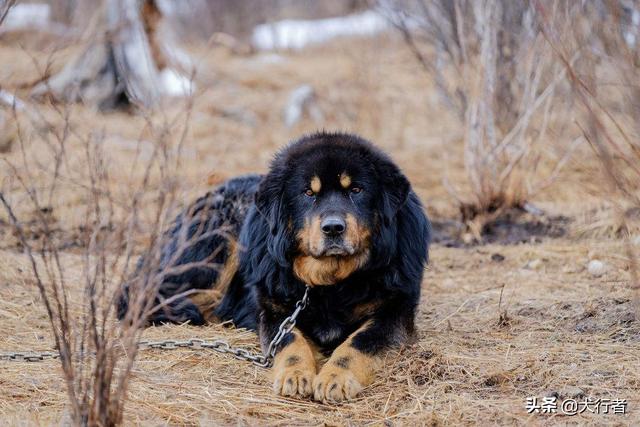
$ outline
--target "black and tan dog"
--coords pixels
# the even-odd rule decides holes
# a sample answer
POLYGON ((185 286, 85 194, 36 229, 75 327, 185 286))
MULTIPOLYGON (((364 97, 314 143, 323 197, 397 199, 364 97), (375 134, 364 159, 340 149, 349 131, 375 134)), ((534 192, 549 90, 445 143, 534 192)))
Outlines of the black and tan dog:
MULTIPOLYGON (((176 266, 207 260, 225 267, 217 270, 204 264, 166 275, 159 291, 158 302, 187 290, 198 290, 198 294, 176 299, 154 314, 151 322, 189 322, 200 325, 208 321, 232 320, 237 326, 258 330, 263 348, 268 346, 283 319, 291 314, 307 283, 311 286, 309 306, 299 315, 296 327, 283 341, 274 360, 274 391, 289 396, 312 396, 317 400, 339 401, 352 398, 372 381, 381 355, 388 349, 406 342, 414 330, 414 320, 430 237, 430 225, 419 200, 404 175, 388 157, 366 141, 354 135, 320 133, 305 137, 289 145, 277 154, 267 175, 242 177, 230 180, 198 201, 175 221, 169 242, 163 250, 161 264, 176 266), (185 236, 195 242, 176 256, 176 249, 185 236), (317 363, 323 354, 330 357, 318 371, 317 363)), ((123 317, 127 309, 127 295, 124 291, 118 313, 123 317)))

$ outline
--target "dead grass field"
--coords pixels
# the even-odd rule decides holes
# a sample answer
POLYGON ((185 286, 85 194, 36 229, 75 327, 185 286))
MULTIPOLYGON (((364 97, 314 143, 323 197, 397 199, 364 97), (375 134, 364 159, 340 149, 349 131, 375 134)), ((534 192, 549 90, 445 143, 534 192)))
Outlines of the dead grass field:
MULTIPOLYGON (((436 243, 431 247, 431 262, 424 279, 416 343, 388 357, 375 383, 353 402, 335 406, 273 396, 267 371, 213 352, 181 350, 146 350, 138 356, 125 413, 125 424, 167 425, 514 425, 636 425, 640 424, 640 328, 637 317, 638 290, 628 289, 629 275, 623 241, 610 232, 616 225, 611 207, 602 201, 603 180, 587 146, 580 147, 556 182, 532 201, 551 215, 563 215, 569 218, 563 238, 538 237, 529 243, 450 248, 436 243), (525 398, 555 394, 560 397, 628 399, 627 415, 584 414, 573 416, 526 414, 525 398), (594 257, 606 263, 607 273, 595 278, 585 268, 594 257)), ((404 169, 435 222, 455 218, 455 203, 443 184, 444 176, 464 194, 466 188, 462 160, 462 125, 440 106, 431 83, 399 39, 382 37, 372 40, 341 41, 300 53, 281 53, 277 61, 270 55, 236 56, 222 49, 191 48, 199 64, 198 87, 182 158, 179 194, 186 203, 215 183, 241 173, 264 171, 273 152, 289 140, 319 127, 357 132, 381 145, 404 169), (319 125, 307 118, 289 130, 283 125, 282 112, 289 92, 300 84, 312 84, 325 118, 319 125)), ((53 349, 48 320, 33 282, 27 259, 17 248, 3 212, 0 221, 0 351, 53 349)), ((57 361, 38 363, 0 362, 0 420, 11 425, 56 424, 69 418, 65 410, 66 395, 57 361)), ((143 117, 119 113, 102 114, 76 105, 68 108, 73 129, 69 152, 90 132, 102 132, 112 168, 110 182, 113 188, 126 188, 140 176, 129 172, 137 140, 153 141, 143 117)), ((24 48, 11 42, 0 46, 0 80, 7 89, 39 77, 34 62, 44 68, 51 48, 34 45, 24 48)), ((258 348, 255 334, 212 324, 208 327, 170 326, 148 328, 144 338, 226 337, 236 343, 258 348)), ((62 236, 71 240, 80 223, 83 201, 69 184, 57 193, 56 209, 51 213, 62 236)), ((23 220, 34 216, 8 170, 0 169, 0 186, 16 202, 23 220)), ((62 258, 68 275, 80 279, 80 255, 71 243, 62 258)), ((46 157, 46 148, 25 124, 23 131, 32 136, 24 150, 32 158, 46 157)), ((168 104, 149 120, 179 117, 185 106, 179 101, 168 104)), ((59 67, 73 47, 54 53, 53 67, 59 67)), ((62 120, 51 106, 39 105, 42 113, 53 121, 62 120)), ((22 153, 16 147, 2 156, 19 165, 22 153)), ((35 181, 47 175, 33 171, 35 181)), ((81 299, 80 288, 69 297, 81 299)))

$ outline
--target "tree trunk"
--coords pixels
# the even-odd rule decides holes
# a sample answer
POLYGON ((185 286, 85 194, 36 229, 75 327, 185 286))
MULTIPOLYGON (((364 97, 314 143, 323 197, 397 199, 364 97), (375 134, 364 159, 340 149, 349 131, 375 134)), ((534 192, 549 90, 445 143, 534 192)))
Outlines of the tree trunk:
POLYGON ((157 104, 163 92, 160 75, 160 71, 169 66, 172 61, 165 53, 171 49, 165 47, 158 31, 162 15, 155 0, 107 0, 93 19, 90 28, 91 33, 87 46, 66 65, 59 73, 40 83, 33 89, 32 96, 36 97, 51 96, 54 100, 62 102, 81 102, 103 109, 110 109, 130 104, 147 108, 152 107, 157 104))

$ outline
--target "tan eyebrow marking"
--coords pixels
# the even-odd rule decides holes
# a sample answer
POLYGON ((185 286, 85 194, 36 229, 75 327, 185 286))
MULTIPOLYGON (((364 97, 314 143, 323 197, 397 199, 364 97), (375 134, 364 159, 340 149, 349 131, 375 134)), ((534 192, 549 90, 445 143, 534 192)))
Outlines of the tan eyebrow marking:
POLYGON ((351 184, 351 177, 345 172, 344 172, 340 174, 339 178, 341 186, 345 189, 349 188, 351 184))
POLYGON ((319 193, 322 185, 320 179, 317 175, 314 175, 312 179, 311 178, 310 186, 311 190, 315 193, 319 193))

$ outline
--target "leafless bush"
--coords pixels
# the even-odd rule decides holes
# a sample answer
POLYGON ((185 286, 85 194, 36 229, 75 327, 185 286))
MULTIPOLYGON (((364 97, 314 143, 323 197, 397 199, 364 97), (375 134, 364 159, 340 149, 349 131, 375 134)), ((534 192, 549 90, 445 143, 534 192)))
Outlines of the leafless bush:
POLYGON ((618 232, 626 239, 633 288, 640 286, 638 256, 629 240, 631 233, 626 213, 631 209, 640 210, 640 55, 638 51, 638 27, 640 23, 640 4, 630 0, 586 2, 580 11, 582 16, 589 17, 588 25, 559 28, 550 11, 543 2, 535 1, 540 21, 549 45, 564 64, 574 94, 582 108, 583 115, 579 120, 579 126, 600 162, 605 179, 602 195, 614 206, 620 227, 618 232), (586 61, 578 66, 571 63, 568 43, 583 47, 586 61))
MULTIPOLYGON (((19 161, 0 159, 7 171, 0 194, 0 205, 30 263, 33 278, 48 314, 56 348, 59 352, 70 405, 70 418, 75 425, 113 425, 121 423, 131 371, 137 354, 137 346, 148 314, 163 307, 155 305, 157 288, 166 275, 205 265, 216 268, 207 261, 177 266, 177 259, 195 241, 185 232, 179 229, 179 243, 168 259, 162 253, 167 237, 163 230, 176 214, 178 185, 176 174, 180 167, 180 152, 186 135, 190 107, 176 119, 165 119, 160 124, 150 118, 147 122, 147 133, 152 135, 152 151, 143 157, 142 141, 138 142, 137 158, 132 159, 129 174, 132 184, 128 189, 113 185, 112 175, 121 174, 123 166, 113 162, 105 146, 106 136, 100 132, 84 135, 78 133, 72 123, 70 109, 66 106, 57 107, 57 117, 39 134, 14 111, 14 118, 18 126, 19 161), (70 264, 65 239, 70 237, 56 228, 56 215, 64 216, 77 209, 83 210, 76 239, 81 256, 80 266, 70 264), (126 283, 129 289, 129 309, 121 323, 114 320, 118 292, 126 283), (64 199, 71 194, 83 201, 79 207, 68 208, 64 199), (134 260, 137 251, 148 253, 137 267, 134 260), (35 143, 33 137, 44 141, 44 150, 41 142, 35 143)), ((183 225, 187 230, 194 223, 188 222, 183 225)))
MULTIPOLYGON (((380 2, 381 6, 403 35, 408 45, 425 70, 432 76, 443 103, 464 122, 464 160, 472 197, 465 199, 452 190, 458 200, 462 216, 478 239, 484 226, 509 208, 525 208, 532 196, 553 182, 568 156, 568 149, 545 175, 540 170, 544 152, 548 147, 549 131, 557 101, 557 89, 564 76, 564 70, 547 46, 536 24, 535 11, 526 0, 510 1, 419 0, 406 2, 380 2)), ((561 2, 553 2, 554 8, 561 2)))

